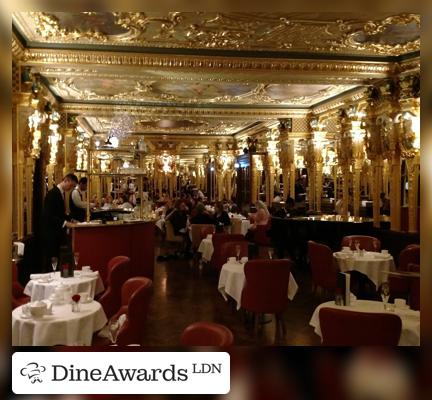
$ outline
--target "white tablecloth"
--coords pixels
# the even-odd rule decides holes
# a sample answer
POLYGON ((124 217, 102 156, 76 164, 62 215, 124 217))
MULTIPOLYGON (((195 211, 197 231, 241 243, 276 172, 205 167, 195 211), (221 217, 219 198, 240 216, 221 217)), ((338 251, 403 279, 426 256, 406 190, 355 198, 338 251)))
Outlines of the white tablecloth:
MULTIPOLYGON (((394 313, 401 317, 402 323, 402 330, 399 345, 404 346, 420 346, 420 312, 418 311, 406 309, 395 309, 394 313)), ((336 306, 334 301, 324 303, 318 306, 315 310, 310 321, 310 325, 314 328, 315 333, 322 338, 319 319, 319 311, 322 307, 326 307, 342 309, 353 311, 388 313, 393 313, 392 311, 385 311, 382 302, 365 300, 356 300, 352 302, 350 306, 336 306)))
POLYGON ((70 286, 72 295, 77 293, 86 292, 93 298, 97 294, 101 293, 105 289, 101 278, 98 272, 96 271, 91 274, 85 276, 80 274, 82 271, 75 271, 75 276, 68 278, 60 278, 60 272, 56 272, 53 281, 45 283, 37 279, 29 281, 24 289, 24 293, 31 297, 31 301, 34 301, 48 299, 54 292, 57 286, 61 283, 63 283, 70 286))
POLYGON ((99 302, 94 301, 86 304, 80 304, 80 312, 72 312, 71 304, 59 305, 53 305, 52 310, 53 315, 46 315, 40 318, 24 318, 22 315, 22 305, 12 311, 12 346, 43 346, 66 345, 91 345, 93 333, 99 330, 107 323, 107 318, 99 302))
POLYGON ((378 287, 383 282, 387 280, 387 276, 384 272, 393 271, 395 270, 393 258, 390 254, 384 254, 373 252, 365 252, 363 256, 354 252, 335 252, 333 255, 341 272, 345 272, 355 270, 367 275, 372 282, 378 287))
MULTIPOLYGON (((237 303, 237 309, 240 309, 241 305, 241 295, 245 283, 244 264, 235 262, 228 262, 222 267, 219 279, 218 289, 226 301, 228 300, 227 295, 233 298, 237 303)), ((290 273, 287 296, 291 301, 297 292, 298 286, 292 274, 290 273)))
POLYGON ((243 219, 241 222, 241 232, 244 236, 247 233, 251 225, 250 221, 247 219, 243 219))
POLYGON ((214 247, 212 241, 212 239, 206 238, 204 238, 201 242, 199 248, 198 247, 198 252, 202 253, 202 260, 208 263, 211 259, 212 255, 214 251, 214 247))
POLYGON ((162 231, 164 230, 165 222, 165 218, 161 217, 160 219, 155 222, 155 225, 162 231))

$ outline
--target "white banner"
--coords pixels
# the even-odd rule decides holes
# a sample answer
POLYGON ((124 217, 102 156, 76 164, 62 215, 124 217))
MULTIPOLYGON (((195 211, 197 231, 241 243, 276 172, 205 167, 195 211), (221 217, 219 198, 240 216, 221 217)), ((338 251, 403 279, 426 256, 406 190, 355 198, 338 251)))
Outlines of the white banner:
POLYGON ((230 389, 230 355, 224 352, 41 352, 15 352, 12 357, 12 389, 15 394, 227 394, 230 389))

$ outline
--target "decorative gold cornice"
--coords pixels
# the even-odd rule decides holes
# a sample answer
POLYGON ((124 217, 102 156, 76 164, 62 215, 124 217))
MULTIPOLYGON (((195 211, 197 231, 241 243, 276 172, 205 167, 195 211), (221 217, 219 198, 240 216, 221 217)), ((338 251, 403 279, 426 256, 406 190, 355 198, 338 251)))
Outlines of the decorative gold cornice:
POLYGON ((62 103, 61 110, 65 112, 79 114, 103 116, 111 116, 114 114, 120 114, 127 113, 134 116, 145 117, 151 117, 156 115, 168 117, 223 118, 253 120, 268 120, 282 118, 293 115, 305 115, 308 109, 270 108, 240 108, 231 106, 230 108, 210 108, 174 107, 152 106, 133 106, 117 104, 118 105, 108 105, 85 103, 62 103))
POLYGON ((353 74, 368 78, 377 78, 384 77, 393 72, 393 66, 386 62, 337 61, 333 60, 273 59, 269 58, 223 57, 207 56, 159 55, 140 53, 119 53, 96 51, 89 51, 41 49, 27 49, 24 60, 29 64, 47 64, 59 66, 66 65, 90 65, 123 66, 153 68, 172 70, 196 71, 197 69, 215 71, 225 70, 240 71, 247 74, 253 71, 266 71, 290 73, 321 74, 336 74, 341 77, 353 74))
POLYGON ((363 99, 367 96, 367 87, 362 87, 355 91, 345 95, 340 96, 336 99, 328 101, 322 104, 311 108, 311 113, 314 115, 320 115, 320 114, 336 112, 339 108, 345 106, 350 103, 355 103, 363 99))
POLYGON ((15 33, 12 33, 12 56, 13 60, 17 62, 22 61, 25 57, 25 53, 26 49, 21 42, 16 36, 15 33))
POLYGON ((420 68, 421 62, 420 57, 416 57, 416 58, 411 59, 400 62, 395 65, 395 74, 398 74, 403 75, 409 73, 417 72, 419 73, 420 72, 420 68))
POLYGON ((65 14, 60 12, 53 13, 41 12, 15 12, 12 19, 30 40, 48 43, 107 45, 119 47, 130 46, 165 48, 268 50, 273 51, 345 54, 359 54, 398 55, 420 50, 420 14, 382 14, 373 19, 361 15, 357 18, 342 13, 322 15, 315 13, 264 13, 242 12, 231 13, 213 12, 179 12, 157 13, 133 12, 87 12, 66 14, 70 23, 64 21, 65 14), (397 35, 393 34, 392 29, 397 31, 397 35))

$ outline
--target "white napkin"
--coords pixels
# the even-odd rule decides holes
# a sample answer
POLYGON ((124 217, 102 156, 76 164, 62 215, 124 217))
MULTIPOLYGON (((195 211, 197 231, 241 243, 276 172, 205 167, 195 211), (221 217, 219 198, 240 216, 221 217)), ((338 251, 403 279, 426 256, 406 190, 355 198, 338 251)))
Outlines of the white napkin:
MULTIPOLYGON (((111 337, 109 330, 108 323, 98 332, 97 336, 102 338, 106 338, 110 339, 111 337)), ((126 320, 126 314, 123 314, 118 317, 119 327, 119 332, 126 320)))
POLYGON ((30 277, 31 280, 44 279, 49 279, 51 275, 50 273, 41 273, 37 274, 31 274, 30 277))
POLYGON ((25 244, 21 242, 14 242, 13 244, 17 246, 17 255, 19 256, 23 256, 24 254, 24 252, 25 244))

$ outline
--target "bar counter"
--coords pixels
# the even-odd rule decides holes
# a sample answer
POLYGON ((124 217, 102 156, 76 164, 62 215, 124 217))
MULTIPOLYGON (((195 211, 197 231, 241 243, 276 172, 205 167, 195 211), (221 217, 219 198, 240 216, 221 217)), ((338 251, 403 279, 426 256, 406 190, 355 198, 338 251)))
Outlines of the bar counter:
POLYGON ((155 228, 154 221, 134 220, 136 221, 126 221, 102 224, 93 222, 76 224, 72 229, 72 244, 74 252, 79 252, 79 266, 88 265, 94 270, 99 270, 104 280, 105 268, 109 260, 115 256, 122 255, 130 257, 131 261, 131 276, 143 276, 153 279, 154 268, 155 228))

